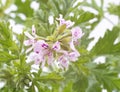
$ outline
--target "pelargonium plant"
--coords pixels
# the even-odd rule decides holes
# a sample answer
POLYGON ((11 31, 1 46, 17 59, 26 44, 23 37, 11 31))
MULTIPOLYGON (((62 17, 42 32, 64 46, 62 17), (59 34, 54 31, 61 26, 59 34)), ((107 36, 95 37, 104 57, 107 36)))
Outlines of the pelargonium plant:
POLYGON ((26 46, 30 46, 26 51, 26 53, 29 53, 29 57, 28 57, 30 60, 35 62, 35 64, 40 64, 42 69, 45 65, 49 65, 49 66, 56 61, 58 66, 63 69, 63 68, 67 69, 69 65, 69 63, 77 61, 80 55, 79 51, 76 48, 80 40, 80 39, 83 35, 82 29, 79 27, 78 26, 74 27, 74 22, 71 22, 73 21, 63 19, 62 15, 59 16, 61 17, 55 19, 59 21, 59 23, 57 27, 56 25, 56 29, 52 35, 48 36, 45 38, 40 36, 36 34, 36 30, 34 24, 32 27, 32 34, 25 32, 25 34, 28 39, 24 41, 24 45, 26 46))
POLYGON ((120 92, 120 4, 120 0, 0 0, 0 92, 120 92))

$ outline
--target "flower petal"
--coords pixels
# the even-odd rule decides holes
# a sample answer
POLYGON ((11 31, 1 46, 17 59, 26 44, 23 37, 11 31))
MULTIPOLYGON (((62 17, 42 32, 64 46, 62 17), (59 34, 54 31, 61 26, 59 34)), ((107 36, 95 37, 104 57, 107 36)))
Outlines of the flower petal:
POLYGON ((72 61, 77 61, 79 56, 80 56, 79 52, 74 51, 74 52, 69 53, 68 57, 69 55, 69 60, 72 61))
POLYGON ((69 28, 73 26, 74 24, 74 22, 73 22, 69 20, 65 22, 66 26, 66 28, 69 28))
POLYGON ((34 46, 34 52, 39 53, 41 52, 41 54, 43 49, 47 49, 48 48, 48 44, 43 40, 40 40, 36 42, 34 46))
POLYGON ((30 34, 28 32, 24 32, 25 35, 30 39, 34 39, 34 37, 30 34))
POLYGON ((32 25, 32 35, 36 36, 34 35, 36 35, 36 30, 34 25, 32 25))
POLYGON ((56 19, 60 21, 60 26, 65 24, 66 26, 66 28, 72 27, 74 24, 75 23, 69 20, 65 21, 67 20, 63 19, 63 15, 60 14, 59 16, 61 17, 57 18, 56 19))
POLYGON ((75 41, 81 38, 84 34, 83 35, 82 31, 80 27, 76 27, 71 30, 72 34, 72 38, 74 42, 75 41))
POLYGON ((48 65, 52 65, 51 64, 54 60, 53 54, 54 53, 50 52, 48 54, 48 62, 47 60, 48 65))
POLYGON ((25 46, 28 46, 33 44, 34 42, 34 40, 30 39, 29 40, 25 40, 24 43, 25 46))
POLYGON ((73 38, 70 43, 70 48, 74 51, 76 51, 75 44, 74 46, 73 38))
POLYGON ((60 42, 58 41, 54 44, 53 45, 52 49, 56 51, 60 50, 60 42))
POLYGON ((58 60, 61 67, 66 68, 68 68, 68 58, 67 60, 66 56, 62 55, 58 60))

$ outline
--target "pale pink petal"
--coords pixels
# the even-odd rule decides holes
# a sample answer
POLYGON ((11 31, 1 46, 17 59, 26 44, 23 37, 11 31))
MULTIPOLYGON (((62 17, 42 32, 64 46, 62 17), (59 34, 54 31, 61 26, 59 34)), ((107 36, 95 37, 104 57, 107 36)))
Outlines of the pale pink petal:
POLYGON ((68 68, 68 58, 67 60, 66 56, 62 55, 58 60, 61 67, 66 68, 68 68))
POLYGON ((36 58, 35 60, 35 64, 38 65, 42 62, 41 61, 40 58, 36 58))
POLYGON ((72 34, 72 39, 75 41, 81 38, 84 34, 83 35, 82 31, 80 27, 76 27, 71 30, 72 34))
POLYGON ((79 56, 80 56, 79 52, 74 51, 74 52, 69 53, 69 60, 72 61, 77 61, 79 56))
POLYGON ((60 14, 59 16, 61 17, 57 18, 56 19, 60 21, 60 26, 65 24, 66 26, 66 28, 72 27, 74 24, 75 23, 69 20, 65 21, 67 20, 63 19, 63 15, 60 14))
POLYGON ((32 53, 34 52, 30 53, 29 58, 31 61, 34 60, 35 60, 36 53, 32 53))
POLYGON ((25 40, 24 43, 25 46, 28 46, 33 44, 34 42, 34 40, 30 39, 29 40, 25 40))
POLYGON ((45 62, 44 58, 45 57, 40 54, 38 54, 34 52, 32 52, 29 56, 29 58, 30 60, 35 62, 35 64, 39 64, 43 62, 44 60, 45 62))
POLYGON ((61 17, 57 18, 56 19, 60 21, 60 25, 62 25, 66 23, 67 22, 63 19, 63 15, 60 14, 59 16, 61 17))
POLYGON ((66 28, 69 28, 73 26, 74 24, 74 22, 73 22, 69 20, 67 21, 66 21, 65 25, 66 23, 66 28))
POLYGON ((35 61, 36 59, 37 57, 38 59, 38 54, 37 54, 33 52, 31 54, 30 52, 29 58, 31 61, 35 61))
POLYGON ((55 44, 54 43, 52 49, 56 51, 60 50, 60 42, 57 41, 55 44))
POLYGON ((60 20, 60 25, 62 25, 66 24, 66 21, 63 19, 60 20))
POLYGON ((53 54, 54 53, 50 52, 48 54, 48 62, 47 60, 48 65, 52 65, 51 64, 54 60, 53 54))
POLYGON ((32 27, 32 35, 34 35, 35 37, 36 31, 35 26, 33 24, 32 27))
POLYGON ((34 46, 34 52, 38 54, 41 52, 42 48, 41 49, 41 44, 37 42, 36 42, 34 46))
POLYGON ((35 64, 41 64, 39 63, 43 64, 41 63, 45 62, 45 60, 44 56, 40 55, 42 54, 37 54, 35 60, 35 64))
POLYGON ((76 49, 74 45, 73 38, 70 43, 70 48, 74 51, 76 51, 76 49))
POLYGON ((42 51, 43 49, 47 49, 48 48, 48 44, 43 40, 40 40, 36 42, 34 46, 34 52, 38 53, 42 52, 40 53, 44 53, 42 51))
POLYGON ((30 39, 34 39, 34 37, 30 34, 28 32, 24 32, 25 35, 30 39))

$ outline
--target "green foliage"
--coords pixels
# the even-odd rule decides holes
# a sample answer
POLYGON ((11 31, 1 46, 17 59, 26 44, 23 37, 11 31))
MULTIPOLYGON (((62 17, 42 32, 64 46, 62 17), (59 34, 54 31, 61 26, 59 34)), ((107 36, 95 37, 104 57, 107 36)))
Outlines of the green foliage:
POLYGON ((109 13, 116 15, 120 17, 120 11, 119 13, 120 8, 120 4, 118 5, 117 5, 110 3, 108 9, 109 13))
POLYGON ((114 44, 114 43, 118 36, 119 32, 120 29, 116 27, 114 27, 112 31, 110 31, 108 30, 103 38, 100 38, 98 42, 96 44, 91 51, 91 53, 98 55, 111 54, 119 54, 120 50, 119 47, 120 49, 119 45, 120 47, 120 43, 114 44))
POLYGON ((15 41, 13 41, 13 36, 12 31, 13 30, 9 29, 9 24, 4 22, 0 22, 0 59, 1 57, 0 61, 2 62, 6 62, 10 63, 10 60, 16 59, 18 57, 16 56, 18 54, 17 48, 17 44, 16 46, 15 41), (16 55, 14 54, 16 53, 16 55))
POLYGON ((88 87, 88 81, 86 77, 87 76, 80 75, 82 76, 78 76, 81 78, 77 78, 79 79, 75 81, 77 82, 73 83, 73 88, 74 92, 85 92, 87 87, 88 87))
POLYGON ((13 42, 12 41, 12 32, 13 31, 9 30, 8 26, 9 28, 8 23, 6 24, 3 22, 1 22, 0 25, 0 39, 1 37, 0 42, 2 46, 7 48, 12 46, 13 42))
MULTIPOLYGON (((76 0, 33 0, 40 5, 39 9, 35 12, 30 6, 33 1, 31 0, 25 0, 25 3, 21 0, 6 0, 6 3, 4 4, 0 1, 0 80, 6 84, 1 89, 0 87, 0 92, 26 92, 24 91, 32 92, 36 92, 36 88, 40 92, 102 92, 102 89, 106 89, 109 92, 115 91, 116 92, 120 92, 120 79, 118 76, 120 73, 120 45, 120 31, 119 22, 117 25, 113 25, 113 30, 106 30, 104 37, 101 37, 90 51, 86 50, 89 44, 94 38, 88 39, 90 34, 96 27, 101 21, 103 19, 106 12, 118 16, 118 20, 120 21, 120 5, 110 4, 106 11, 104 11, 104 0, 100 0, 100 5, 97 4, 97 0, 89 0, 92 2, 87 2, 87 0, 83 0, 82 2, 78 2, 75 6, 76 0), (26 54, 26 49, 27 49, 24 45, 25 36, 24 31, 28 31, 31 30, 31 24, 35 24, 37 35, 45 37, 50 36, 54 33, 55 34, 56 27, 58 24, 56 18, 58 18, 60 13, 63 15, 64 19, 73 21, 75 26, 80 26, 84 32, 84 35, 80 41, 80 43, 77 48, 81 55, 77 61, 70 64, 69 68, 65 71, 50 67, 47 67, 49 71, 45 72, 42 68, 36 69, 32 68, 33 62, 27 62, 27 58, 28 54, 26 54), (18 34, 14 33, 8 22, 11 19, 15 21, 15 24, 21 24, 25 26, 25 27, 22 34, 18 34), (100 56, 105 56, 105 63, 99 63, 97 64, 93 61, 100 56), (4 12, 13 4, 17 6, 17 10, 11 12, 7 14, 4 12), (84 10, 85 9, 80 7, 84 7, 91 8, 99 13, 95 15, 93 12, 84 10), (53 18, 53 24, 50 24, 48 19, 51 15, 53 18), (26 20, 20 19, 22 18, 18 14, 22 14, 26 16, 26 20), (11 17, 11 13, 15 14, 15 17, 11 17), (91 22, 89 21, 96 19, 96 21, 91 22), (119 41, 115 44, 116 39, 119 41), (91 28, 86 28, 89 26, 91 28), (69 15, 74 14, 71 16, 69 15), (13 36, 15 39, 14 41, 13 36)), ((62 34, 60 27, 58 34, 62 34)), ((64 26, 61 27, 64 28, 64 26)))
POLYGON ((15 0, 15 5, 19 7, 18 8, 16 12, 17 13, 21 13, 25 14, 26 17, 30 17, 33 16, 33 8, 32 10, 30 6, 31 2, 32 1, 28 0, 24 2, 23 2, 20 0, 15 0), (27 6, 27 7, 26 8, 26 6, 27 6), (27 12, 26 13, 26 11, 27 11, 27 12))
POLYGON ((80 21, 77 21, 78 24, 86 22, 95 17, 93 13, 88 12, 84 12, 86 13, 81 14, 80 18, 78 20, 80 21))
POLYGON ((118 73, 112 70, 110 71, 109 67, 110 69, 110 65, 102 64, 99 65, 92 70, 92 74, 93 72, 95 76, 98 81, 102 84, 103 84, 103 88, 107 89, 109 92, 110 92, 114 89, 116 89, 120 90, 120 87, 118 86, 120 82, 119 78, 116 77, 118 77, 118 73))

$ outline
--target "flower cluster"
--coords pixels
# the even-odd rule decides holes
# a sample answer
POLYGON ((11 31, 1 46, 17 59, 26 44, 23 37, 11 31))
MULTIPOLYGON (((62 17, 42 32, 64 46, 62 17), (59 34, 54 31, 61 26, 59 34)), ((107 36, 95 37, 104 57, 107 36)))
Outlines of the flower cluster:
POLYGON ((32 34, 30 34, 27 32, 25 32, 25 34, 28 38, 28 40, 25 40, 24 44, 26 45, 24 46, 30 46, 30 48, 28 48, 26 52, 30 52, 30 54, 29 56, 32 61, 35 61, 35 64, 41 64, 41 67, 44 67, 46 65, 50 65, 56 61, 57 61, 59 66, 62 68, 68 68, 69 63, 72 61, 77 61, 80 54, 75 47, 76 43, 78 43, 78 40, 83 36, 82 29, 81 31, 80 27, 72 27, 74 24, 74 22, 72 22, 69 20, 66 21, 65 18, 64 20, 61 14, 59 18, 56 19, 60 22, 60 23, 56 30, 53 34, 53 35, 46 38, 41 37, 36 34, 36 30, 33 24, 32 29, 32 34), (52 40, 48 39, 52 37, 53 38, 52 40))

